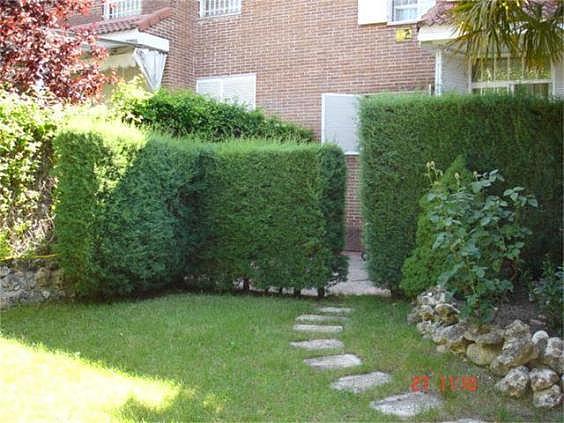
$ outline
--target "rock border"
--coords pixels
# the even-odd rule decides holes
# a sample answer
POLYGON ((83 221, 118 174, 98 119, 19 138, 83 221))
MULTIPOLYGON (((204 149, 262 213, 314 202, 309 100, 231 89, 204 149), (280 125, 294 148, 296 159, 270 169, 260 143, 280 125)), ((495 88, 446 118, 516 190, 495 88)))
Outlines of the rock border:
POLYGON ((496 375, 504 377, 494 386, 504 395, 515 398, 531 397, 534 407, 548 409, 557 407, 562 403, 564 386, 564 345, 561 338, 548 336, 547 332, 541 330, 532 334, 529 326, 518 319, 503 328, 492 325, 473 325, 459 318, 460 313, 456 303, 448 300, 447 291, 439 287, 435 287, 417 296, 414 308, 407 318, 408 323, 416 325, 417 329, 426 339, 430 339, 436 344, 438 353, 448 351, 464 356, 473 363, 479 366, 489 367, 490 371, 496 375))
POLYGON ((33 260, 35 261, 21 263, 15 262, 4 265, 0 265, 0 310, 5 309, 20 304, 35 304, 63 298, 70 296, 65 289, 62 272, 54 263, 43 260, 33 260))

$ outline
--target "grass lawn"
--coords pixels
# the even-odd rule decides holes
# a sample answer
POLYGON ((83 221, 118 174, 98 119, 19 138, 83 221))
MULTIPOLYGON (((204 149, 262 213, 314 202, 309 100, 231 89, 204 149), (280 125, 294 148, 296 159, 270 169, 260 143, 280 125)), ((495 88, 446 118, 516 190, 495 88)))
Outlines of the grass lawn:
MULTIPOLYGON (((292 332, 295 316, 313 311, 317 301, 288 298, 271 298, 182 294, 135 302, 89 305, 66 304, 16 308, 1 313, 0 362, 0 420, 129 421, 245 420, 264 421, 394 421, 368 408, 369 402, 393 394, 409 391, 413 376, 432 373, 431 388, 438 389, 439 376, 477 375, 479 383, 477 392, 458 391, 446 394, 444 409, 420 415, 419 420, 436 421, 467 417, 480 418, 490 421, 561 421, 560 413, 535 411, 527 402, 502 399, 493 389, 493 379, 484 371, 453 356, 437 354, 432 342, 422 340, 414 328, 404 322, 410 305, 376 298, 352 298, 337 302, 355 309, 340 338, 345 344, 345 351, 357 354, 364 362, 362 367, 337 372, 321 372, 310 369, 301 360, 320 354, 295 350, 288 345, 289 341, 309 338, 292 332), (389 372, 394 376, 392 382, 360 395, 333 391, 328 385, 338 376, 374 370, 389 372)), ((335 305, 337 300, 327 300, 322 304, 335 305)))

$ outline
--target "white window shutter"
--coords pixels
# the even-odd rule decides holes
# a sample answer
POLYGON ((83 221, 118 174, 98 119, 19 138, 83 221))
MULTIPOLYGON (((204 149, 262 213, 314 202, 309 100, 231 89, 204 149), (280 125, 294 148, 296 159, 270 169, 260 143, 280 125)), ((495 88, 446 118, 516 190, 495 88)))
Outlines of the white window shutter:
POLYGON ((435 0, 419 0, 418 3, 418 9, 417 13, 418 17, 419 17, 423 16, 426 12, 434 6, 436 2, 435 0))
POLYGON ((256 79, 255 75, 243 75, 245 76, 240 76, 225 78, 223 89, 223 101, 234 104, 244 105, 250 109, 255 109, 255 103, 256 79))
POLYGON ((220 101, 222 100, 222 81, 218 79, 203 79, 197 81, 197 85, 196 90, 198 94, 205 95, 220 101))
POLYGON ((386 23, 388 20, 388 16, 390 8, 389 5, 389 0, 358 0, 358 24, 361 25, 365 24, 382 23, 386 23))

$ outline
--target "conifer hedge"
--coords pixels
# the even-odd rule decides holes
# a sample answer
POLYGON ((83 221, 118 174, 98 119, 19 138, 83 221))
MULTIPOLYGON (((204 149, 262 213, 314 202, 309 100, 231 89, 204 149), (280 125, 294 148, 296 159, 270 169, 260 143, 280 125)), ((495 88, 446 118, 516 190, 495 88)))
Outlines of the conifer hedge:
POLYGON ((56 250, 66 278, 73 284, 79 294, 87 296, 103 296, 122 295, 169 286, 184 274, 186 257, 196 249, 199 235, 195 228, 195 212, 201 187, 199 162, 206 149, 154 134, 146 134, 134 128, 105 122, 94 124, 81 120, 63 131, 55 141, 57 156, 56 172, 59 182, 56 191, 56 207, 55 232, 57 237, 56 250))
POLYGON ((511 186, 523 186, 539 200, 540 208, 526 211, 523 218, 534 233, 528 240, 523 256, 529 267, 535 272, 547 253, 556 261, 562 257, 561 231, 562 227, 562 155, 563 101, 536 98, 505 96, 463 96, 451 95, 438 97, 385 95, 364 98, 361 107, 361 126, 362 200, 365 225, 364 242, 368 254, 370 274, 373 280, 387 282, 395 289, 402 278, 401 267, 414 246, 419 210, 418 202, 428 187, 424 174, 426 161, 435 161, 438 168, 446 169, 459 154, 465 156, 469 168, 484 171, 499 169, 511 186))
POLYGON ((343 152, 335 146, 312 144, 307 145, 240 142, 225 144, 204 144, 195 139, 177 139, 114 123, 91 123, 81 120, 68 126, 55 140, 57 177, 55 230, 57 238, 56 249, 66 278, 75 288, 79 295, 105 297, 120 296, 174 286, 185 286, 223 290, 230 289, 239 278, 248 278, 257 287, 320 287, 346 276, 346 262, 341 253, 344 241, 344 209, 345 165, 343 152))
POLYGON ((198 283, 221 289, 230 288, 235 280, 241 278, 250 279, 255 287, 264 288, 271 286, 301 288, 321 288, 334 279, 343 279, 346 275, 346 266, 341 255, 344 237, 344 155, 337 147, 314 145, 264 145, 235 143, 216 147, 214 158, 208 163, 205 174, 207 190, 204 197, 201 223, 209 231, 207 241, 196 263, 198 283))

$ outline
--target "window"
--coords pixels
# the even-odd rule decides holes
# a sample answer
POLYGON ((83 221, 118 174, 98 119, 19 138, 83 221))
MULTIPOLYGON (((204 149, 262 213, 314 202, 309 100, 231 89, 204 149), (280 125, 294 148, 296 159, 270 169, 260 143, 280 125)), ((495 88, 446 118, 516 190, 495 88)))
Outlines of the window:
POLYGON ((390 23, 405 22, 413 22, 417 20, 431 8, 435 5, 436 0, 358 0, 358 21, 359 25, 392 22, 390 23))
POLYGON ((241 6, 242 0, 200 0, 200 17, 211 17, 231 15, 238 14, 241 12, 241 6))
POLYGON ((123 18, 131 16, 139 15, 142 10, 142 0, 105 0, 103 10, 104 15, 104 19, 109 20, 123 18))
POLYGON ((543 96, 545 97, 551 94, 551 86, 552 82, 551 78, 550 65, 548 64, 541 68, 537 69, 527 69, 520 58, 508 57, 503 57, 492 59, 482 59, 472 65, 471 78, 471 89, 473 93, 481 94, 492 93, 510 93, 543 96))
POLYGON ((196 90, 199 94, 206 95, 219 101, 234 104, 240 104, 251 110, 255 109, 256 97, 256 74, 241 75, 222 77, 205 78, 197 79, 196 90))
POLYGON ((417 7, 418 0, 393 0, 393 21, 409 21, 417 19, 418 12, 417 7))
POLYGON ((416 21, 428 11, 435 4, 435 0, 392 0, 392 22, 403 22, 416 21))

